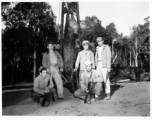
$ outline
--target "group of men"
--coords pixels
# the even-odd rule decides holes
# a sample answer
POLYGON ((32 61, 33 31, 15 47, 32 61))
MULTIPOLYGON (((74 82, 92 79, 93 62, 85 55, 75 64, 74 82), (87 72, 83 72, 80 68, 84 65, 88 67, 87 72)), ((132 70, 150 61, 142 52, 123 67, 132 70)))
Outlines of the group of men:
POLYGON ((111 92, 109 76, 110 71, 111 67, 111 54, 110 47, 107 45, 103 44, 104 40, 103 41, 102 37, 98 37, 96 40, 98 44, 97 48, 96 46, 96 50, 95 57, 93 53, 88 49, 90 44, 89 41, 83 41, 82 46, 85 49, 78 53, 78 56, 75 65, 75 70, 77 70, 80 63, 80 68, 79 77, 80 83, 79 83, 81 87, 77 90, 75 91, 74 96, 80 98, 84 99, 87 92, 91 92, 90 93, 91 95, 89 96, 88 101, 89 104, 94 102, 94 101, 98 103, 101 101, 100 97, 101 93, 103 90, 103 86, 105 86, 105 92, 107 95, 105 99, 108 100, 111 98, 110 92, 111 92), (88 85, 90 81, 91 83, 92 89, 89 90, 91 91, 88 91, 88 85))
MULTIPOLYGON (((74 96, 78 98, 84 99, 86 94, 89 92, 90 93, 90 94, 87 101, 88 104, 95 102, 100 102, 100 95, 103 89, 103 83, 105 87, 105 91, 107 95, 106 99, 108 100, 111 98, 110 93, 110 85, 109 74, 111 67, 111 56, 110 47, 107 45, 103 44, 104 41, 101 36, 96 39, 98 44, 98 45, 96 49, 96 54, 94 55, 95 54, 88 49, 90 45, 89 41, 85 40, 81 43, 84 49, 80 52, 79 52, 76 60, 75 67, 74 71, 77 71, 80 64, 79 78, 79 82, 80 88, 74 92, 74 96), (88 88, 88 84, 91 83, 91 90, 89 91, 88 88)), ((53 46, 54 48, 52 41, 49 41, 47 44, 48 52, 43 55, 42 66, 39 70, 40 75, 39 76, 35 78, 34 83, 34 88, 33 86, 34 91, 32 95, 33 98, 35 102, 39 103, 43 106, 49 106, 51 99, 54 100, 54 96, 56 91, 54 88, 54 83, 56 84, 57 92, 58 99, 62 99, 64 98, 63 91, 63 82, 61 76, 61 72, 63 72, 63 61, 61 55, 56 51, 54 51, 53 46)))

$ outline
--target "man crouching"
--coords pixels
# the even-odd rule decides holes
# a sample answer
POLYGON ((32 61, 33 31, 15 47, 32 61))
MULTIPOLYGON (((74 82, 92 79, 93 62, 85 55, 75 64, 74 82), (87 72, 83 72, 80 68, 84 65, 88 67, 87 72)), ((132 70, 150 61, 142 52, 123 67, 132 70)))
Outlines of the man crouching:
POLYGON ((90 93, 88 97, 87 102, 89 104, 93 103, 95 101, 97 103, 101 102, 100 101, 100 97, 99 97, 102 90, 102 84, 103 80, 101 76, 97 74, 99 73, 96 70, 92 69, 92 65, 91 61, 86 61, 85 64, 86 70, 81 74, 80 81, 80 85, 81 87, 77 90, 75 91, 74 96, 74 97, 82 99, 85 99, 85 97, 88 92, 90 93), (91 83, 90 87, 91 85, 91 88, 89 92, 88 90, 88 85, 90 81, 91 83))
POLYGON ((33 90, 35 91, 32 93, 32 97, 35 102, 39 104, 40 102, 41 106, 49 106, 51 99, 54 100, 55 100, 54 97, 55 92, 54 88, 49 87, 52 86, 49 84, 53 82, 51 81, 50 80, 50 75, 46 73, 48 72, 47 71, 45 67, 40 67, 39 71, 40 75, 35 78, 34 83, 33 90), (42 101, 39 99, 42 98, 42 101))

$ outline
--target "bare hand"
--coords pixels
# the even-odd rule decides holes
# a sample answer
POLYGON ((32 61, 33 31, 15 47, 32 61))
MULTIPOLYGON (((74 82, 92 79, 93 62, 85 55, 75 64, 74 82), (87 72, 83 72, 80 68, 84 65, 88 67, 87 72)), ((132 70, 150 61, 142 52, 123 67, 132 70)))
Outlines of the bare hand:
POLYGON ((77 68, 76 68, 72 70, 75 71, 73 72, 77 71, 77 68))
POLYGON ((63 68, 60 68, 60 71, 63 72, 63 68))
POLYGON ((50 73, 50 71, 51 70, 47 69, 47 73, 50 73))
POLYGON ((89 92, 86 88, 85 91, 86 92, 88 93, 89 92))
POLYGON ((45 89, 44 93, 49 93, 49 90, 47 89, 45 89))
POLYGON ((96 48, 96 51, 98 51, 99 47, 98 45, 96 48))

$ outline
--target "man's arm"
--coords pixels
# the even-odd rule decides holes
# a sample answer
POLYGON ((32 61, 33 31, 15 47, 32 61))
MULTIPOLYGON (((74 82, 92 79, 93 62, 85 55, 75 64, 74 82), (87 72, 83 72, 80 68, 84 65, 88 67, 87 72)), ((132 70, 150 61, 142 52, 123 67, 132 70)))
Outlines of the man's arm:
POLYGON ((97 64, 98 60, 97 62, 98 58, 98 54, 96 50, 95 57, 95 65, 97 68, 97 64))
POLYGON ((79 51, 76 61, 75 66, 75 67, 77 70, 80 62, 80 57, 81 55, 79 51))
POLYGON ((111 54, 110 47, 108 46, 106 47, 107 59, 107 66, 109 72, 111 69, 111 54))
POLYGON ((59 52, 56 51, 56 53, 59 59, 59 67, 62 68, 63 68, 64 64, 63 65, 63 60, 59 52))
POLYGON ((47 56, 48 55, 44 54, 42 60, 42 66, 43 66, 48 69, 47 62, 47 56))
POLYGON ((43 90, 38 87, 40 86, 39 83, 39 79, 37 77, 34 81, 34 91, 40 94, 44 95, 44 90, 43 90))
POLYGON ((92 63, 92 68, 95 69, 95 59, 93 51, 91 54, 91 60, 93 64, 92 63))

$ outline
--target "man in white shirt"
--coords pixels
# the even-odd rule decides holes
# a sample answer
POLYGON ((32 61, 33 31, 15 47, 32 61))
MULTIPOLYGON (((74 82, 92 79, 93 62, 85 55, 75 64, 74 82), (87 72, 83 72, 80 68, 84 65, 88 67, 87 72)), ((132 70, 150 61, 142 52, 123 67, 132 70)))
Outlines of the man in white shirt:
POLYGON ((105 91, 107 95, 106 100, 107 100, 111 99, 111 95, 110 94, 111 90, 110 85, 109 75, 111 68, 111 54, 110 47, 107 45, 103 44, 104 40, 103 41, 102 37, 99 37, 95 40, 97 40, 98 46, 96 51, 95 60, 97 71, 100 72, 98 73, 102 75, 104 81, 105 87, 105 91))

